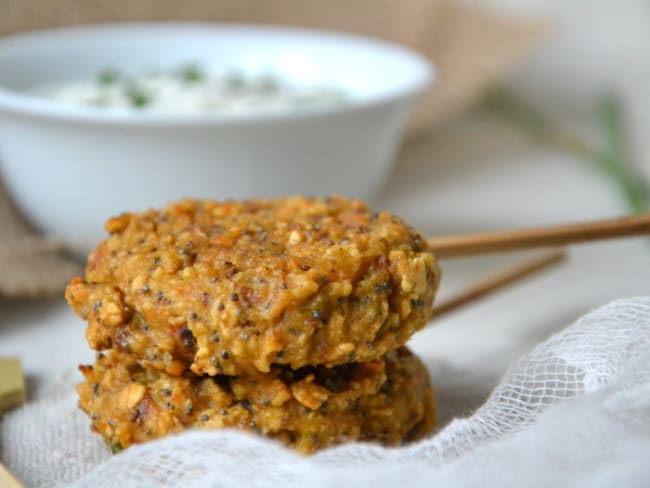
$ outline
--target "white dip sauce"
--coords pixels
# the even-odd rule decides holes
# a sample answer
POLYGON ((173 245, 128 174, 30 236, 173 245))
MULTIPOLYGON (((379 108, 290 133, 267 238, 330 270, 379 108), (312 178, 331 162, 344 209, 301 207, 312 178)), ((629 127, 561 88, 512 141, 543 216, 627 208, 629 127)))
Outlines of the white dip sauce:
POLYGON ((31 93, 50 99, 71 104, 108 108, 137 112, 188 113, 211 112, 228 113, 280 111, 300 111, 346 104, 350 95, 334 85, 291 83, 273 75, 248 75, 242 71, 233 70, 219 74, 204 70, 195 65, 186 65, 176 70, 152 72, 134 76, 128 76, 115 70, 107 69, 97 74, 96 78, 44 85, 36 88, 31 93))

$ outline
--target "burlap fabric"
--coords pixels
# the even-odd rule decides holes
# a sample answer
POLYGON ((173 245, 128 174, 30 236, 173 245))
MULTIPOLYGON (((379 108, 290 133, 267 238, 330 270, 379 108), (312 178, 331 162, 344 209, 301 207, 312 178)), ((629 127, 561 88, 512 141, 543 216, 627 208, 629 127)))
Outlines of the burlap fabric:
MULTIPOLYGON (((114 0, 110 1, 74 0, 4 0, 0 17, 0 36, 40 29, 92 23, 132 21, 164 21, 171 20, 257 23, 301 26, 356 33, 393 41, 417 50, 431 59, 437 67, 438 78, 433 89, 422 98, 411 120, 407 136, 407 142, 417 137, 429 137, 439 125, 469 108, 490 85, 506 76, 543 36, 545 24, 536 20, 510 19, 489 11, 479 10, 451 0, 276 0, 272 2, 259 0, 114 0)), ((8 203, 5 192, 0 189, 0 295, 33 295, 59 292, 78 266, 58 255, 52 243, 32 234, 8 203)))
POLYGON ((46 238, 35 235, 16 210, 10 203, 5 190, 0 183, 0 295, 11 296, 23 296, 46 295, 59 293, 70 277, 79 272, 81 265, 61 255, 57 245, 46 238))

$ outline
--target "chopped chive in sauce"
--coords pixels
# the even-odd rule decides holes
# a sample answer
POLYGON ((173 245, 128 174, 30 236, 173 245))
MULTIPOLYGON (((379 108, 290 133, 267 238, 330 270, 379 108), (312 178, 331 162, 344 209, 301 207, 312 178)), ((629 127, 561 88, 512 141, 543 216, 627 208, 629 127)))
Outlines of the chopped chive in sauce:
POLYGON ((258 80, 258 89, 263 93, 271 93, 276 92, 280 88, 277 80, 272 76, 267 74, 261 76, 258 80))
POLYGON ((236 71, 232 71, 224 76, 224 82, 226 87, 232 90, 240 90, 244 88, 246 84, 246 80, 242 72, 236 71))
POLYGON ((89 78, 65 83, 55 86, 36 87, 34 91, 48 98, 76 104, 110 108, 129 109, 135 112, 157 111, 169 113, 215 112, 236 113, 259 110, 266 111, 290 110, 299 111, 315 108, 343 105, 349 98, 349 94, 336 86, 313 83, 303 84, 295 83, 272 71, 250 72, 243 67, 231 66, 221 70, 215 70, 196 62, 187 62, 168 69, 143 68, 139 73, 130 73, 108 66, 89 78))
POLYGON ((194 64, 190 64, 182 67, 179 72, 179 75, 182 80, 188 82, 196 82, 201 80, 204 78, 204 74, 198 66, 194 64))
POLYGON ((126 89, 125 93, 128 98, 132 106, 139 108, 145 107, 150 104, 151 100, 150 96, 146 93, 140 88, 136 86, 130 86, 126 89))
POLYGON ((104 86, 111 85, 117 82, 120 76, 118 72, 112 69, 107 68, 98 73, 97 78, 97 84, 104 86))

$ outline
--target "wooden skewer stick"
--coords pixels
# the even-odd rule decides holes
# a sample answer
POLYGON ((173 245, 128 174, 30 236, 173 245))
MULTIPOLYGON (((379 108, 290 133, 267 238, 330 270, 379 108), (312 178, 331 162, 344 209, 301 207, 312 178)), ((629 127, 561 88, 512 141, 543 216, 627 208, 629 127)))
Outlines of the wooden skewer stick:
POLYGON ((518 230, 489 232, 473 234, 433 237, 428 239, 428 243, 434 255, 439 258, 453 258, 526 249, 542 247, 550 247, 602 239, 607 239, 650 234, 650 212, 638 215, 622 218, 582 223, 518 230))
POLYGON ((523 261, 505 270, 489 276, 473 284, 468 289, 453 297, 434 306, 432 313, 431 318, 437 318, 443 315, 482 298, 488 295, 544 270, 546 270, 562 262, 566 259, 567 255, 564 250, 556 250, 523 261))

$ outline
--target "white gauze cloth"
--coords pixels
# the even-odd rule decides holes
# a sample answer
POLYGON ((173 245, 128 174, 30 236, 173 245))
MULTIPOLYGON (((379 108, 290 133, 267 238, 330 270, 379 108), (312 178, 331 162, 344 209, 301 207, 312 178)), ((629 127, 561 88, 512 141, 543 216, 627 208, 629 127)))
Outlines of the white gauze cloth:
POLYGON ((2 425, 3 462, 28 486, 53 488, 63 486, 96 488, 169 487, 340 487, 420 487, 474 486, 527 487, 565 486, 580 487, 618 486, 633 487, 650 485, 650 297, 618 300, 584 317, 540 345, 512 365, 484 405, 468 418, 455 420, 434 436, 405 448, 387 449, 372 445, 352 444, 326 450, 308 458, 296 454, 268 440, 234 431, 192 431, 128 449, 113 457, 98 436, 89 432, 89 420, 77 410, 71 380, 41 394, 33 402, 7 416, 2 425))

